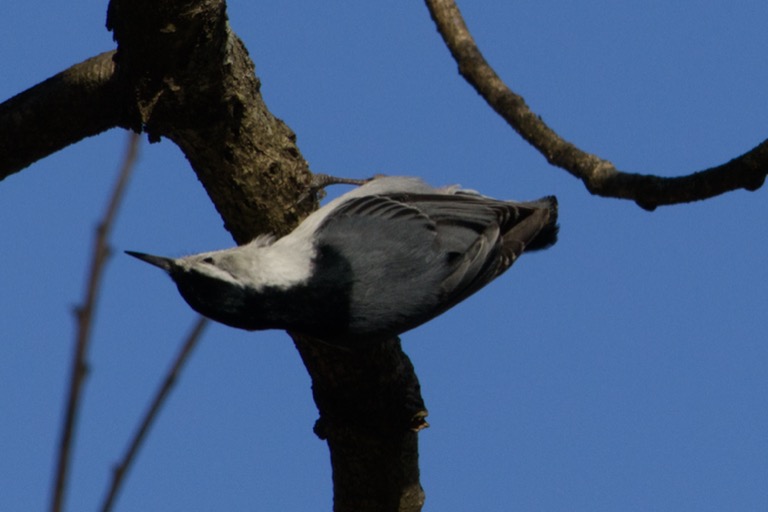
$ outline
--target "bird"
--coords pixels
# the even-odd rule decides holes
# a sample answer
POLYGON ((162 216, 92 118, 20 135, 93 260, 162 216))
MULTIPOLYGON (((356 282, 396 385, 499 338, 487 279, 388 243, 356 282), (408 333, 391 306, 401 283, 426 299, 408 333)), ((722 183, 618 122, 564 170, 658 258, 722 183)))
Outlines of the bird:
POLYGON ((125 253, 164 270, 173 279, 183 299, 198 313, 229 326, 250 331, 279 329, 334 345, 349 347, 374 343, 400 335, 432 319, 474 294, 508 269, 524 251, 545 250, 556 242, 559 229, 557 200, 553 195, 529 202, 500 201, 457 186, 434 188, 417 177, 379 176, 322 206, 281 239, 262 235, 241 246, 176 258, 165 257, 131 251, 125 253))

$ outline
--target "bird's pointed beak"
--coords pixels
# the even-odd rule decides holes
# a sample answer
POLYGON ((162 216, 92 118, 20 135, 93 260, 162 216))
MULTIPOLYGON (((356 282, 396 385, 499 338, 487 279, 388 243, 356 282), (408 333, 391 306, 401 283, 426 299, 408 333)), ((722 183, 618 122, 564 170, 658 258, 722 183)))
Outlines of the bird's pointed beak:
POLYGON ((125 251, 125 253, 136 258, 169 272, 175 267, 175 260, 171 258, 164 257, 147 254, 138 252, 130 251, 125 251))

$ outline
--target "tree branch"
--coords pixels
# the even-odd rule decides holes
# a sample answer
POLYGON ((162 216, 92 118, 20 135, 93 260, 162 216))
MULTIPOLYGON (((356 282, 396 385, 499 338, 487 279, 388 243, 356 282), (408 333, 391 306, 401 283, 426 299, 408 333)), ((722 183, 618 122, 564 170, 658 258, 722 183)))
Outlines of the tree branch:
POLYGON ((107 52, 75 65, 64 71, 0 104, 0 180, 53 153, 73 143, 116 126, 128 126, 120 96, 120 87, 114 76, 113 52, 107 52))
MULTIPOLYGON (((223 0, 158 1, 154 0, 111 0, 108 21, 118 44, 117 75, 130 91, 143 125, 153 141, 165 136, 180 146, 238 244, 262 233, 285 234, 317 205, 316 199, 305 200, 313 182, 311 174, 296 145, 294 132, 269 112, 262 99, 252 63, 242 43, 228 26, 223 0)), ((424 497, 418 479, 418 451, 415 430, 425 425, 425 411, 412 365, 395 339, 377 349, 351 352, 296 338, 296 345, 312 378, 315 401, 321 414, 316 430, 328 442, 334 473, 335 511, 419 511, 424 497)))
POLYGON ((285 234, 318 205, 314 200, 298 202, 298 197, 310 184, 311 174, 296 145, 295 135, 284 123, 269 112, 260 94, 260 81, 255 77, 254 66, 242 42, 229 28, 224 0, 148 1, 111 0, 106 21, 118 44, 116 59, 118 77, 133 99, 142 125, 152 141, 167 137, 181 148, 223 219, 226 227, 238 243, 244 243, 261 233, 285 234))
POLYGON ((365 344, 360 349, 350 350, 322 344, 317 341, 293 335, 294 340, 312 380, 313 396, 321 415, 315 426, 315 433, 322 439, 326 439, 331 450, 334 488, 334 511, 392 512, 418 512, 424 504, 424 493, 419 482, 417 433, 428 425, 425 419, 427 414, 420 392, 420 386, 409 358, 403 352, 398 338, 381 343, 365 344))
POLYGON ((203 317, 198 317, 156 393, 152 402, 130 442, 129 446, 120 462, 113 468, 113 477, 108 491, 101 508, 101 512, 108 512, 112 510, 116 498, 128 472, 148 432, 176 382, 184 366, 200 338, 209 321, 203 317))
POLYGON ((97 227, 92 256, 91 265, 86 288, 86 295, 82 305, 75 310, 77 324, 76 341, 72 359, 67 406, 62 428, 54 487, 52 495, 51 511, 58 512, 62 509, 67 484, 70 456, 76 424, 79 413, 83 386, 87 373, 87 355, 90 342, 91 327, 103 273, 109 254, 108 240, 129 178, 137 156, 139 141, 138 135, 132 134, 129 140, 128 148, 108 205, 103 218, 97 227))
POLYGON ((742 155, 724 164, 685 176, 671 178, 618 171, 611 162, 585 152, 562 138, 528 107, 523 98, 509 89, 484 58, 472 37, 454 0, 426 0, 427 6, 438 30, 459 67, 459 72, 500 116, 524 139, 538 150, 551 164, 562 168, 581 180, 593 195, 634 200, 642 209, 653 210, 658 206, 702 200, 737 189, 756 190, 762 186, 768 173, 768 140, 742 155))

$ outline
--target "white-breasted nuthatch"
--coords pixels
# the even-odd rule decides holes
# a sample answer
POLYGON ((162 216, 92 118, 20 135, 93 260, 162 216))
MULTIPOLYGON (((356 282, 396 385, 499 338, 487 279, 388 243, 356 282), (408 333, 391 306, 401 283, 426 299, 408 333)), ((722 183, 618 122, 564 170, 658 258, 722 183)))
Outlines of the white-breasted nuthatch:
POLYGON ((169 258, 125 251, 129 254, 165 270, 175 282, 183 298, 195 311, 227 325, 247 330, 282 329, 334 344, 348 345, 395 336, 424 323, 465 299, 508 269, 523 251, 547 248, 557 240, 557 202, 553 196, 530 202, 501 201, 455 187, 433 188, 416 178, 380 177, 337 198, 307 217, 293 232, 277 240, 262 235, 246 245, 179 258, 169 258))

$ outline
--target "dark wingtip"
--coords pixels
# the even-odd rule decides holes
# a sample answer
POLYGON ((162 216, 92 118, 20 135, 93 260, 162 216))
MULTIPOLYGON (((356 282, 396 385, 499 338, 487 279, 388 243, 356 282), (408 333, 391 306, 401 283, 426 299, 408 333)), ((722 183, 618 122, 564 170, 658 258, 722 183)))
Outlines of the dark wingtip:
POLYGON ((549 212, 548 220, 536 236, 526 244, 526 251, 542 250, 554 245, 557 241, 559 230, 559 225, 557 224, 558 216, 558 202, 556 196, 547 196, 532 203, 540 208, 547 208, 549 212))
POLYGON ((132 251, 125 250, 125 253, 131 256, 148 263, 152 265, 160 268, 168 272, 172 269, 174 262, 172 258, 163 257, 132 251))

